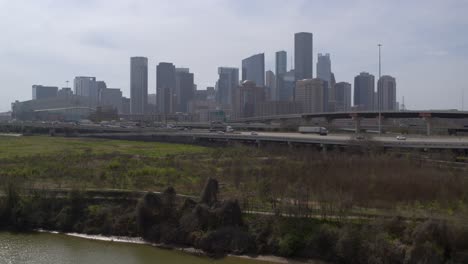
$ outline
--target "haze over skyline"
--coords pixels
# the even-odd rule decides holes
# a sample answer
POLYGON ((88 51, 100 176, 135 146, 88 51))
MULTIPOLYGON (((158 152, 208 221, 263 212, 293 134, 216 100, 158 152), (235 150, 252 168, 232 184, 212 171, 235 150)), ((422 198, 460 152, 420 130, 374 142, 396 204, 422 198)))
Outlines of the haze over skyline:
POLYGON ((16 1, 0 0, 0 28, 2 35, 0 46, 0 76, 1 84, 0 111, 8 111, 13 100, 31 100, 31 85, 36 84, 64 86, 76 76, 94 76, 106 82, 108 87, 121 88, 125 96, 129 97, 130 75, 130 56, 144 56, 149 58, 149 74, 148 93, 156 93, 156 65, 160 62, 172 62, 179 67, 188 67, 195 75, 195 82, 200 90, 214 85, 218 77, 217 68, 221 66, 241 68, 241 60, 258 53, 265 53, 265 70, 274 70, 275 52, 281 50, 288 51, 288 69, 291 68, 295 32, 305 31, 314 33, 314 71, 318 53, 330 53, 333 71, 337 80, 353 83, 354 76, 363 71, 378 75, 378 43, 382 43, 382 74, 396 77, 398 102, 403 95, 408 109, 460 109, 462 88, 468 96, 468 85, 465 77, 468 67, 468 36, 465 32, 468 25, 468 18, 464 15, 468 9, 468 2, 462 0, 374 1, 366 0, 325 2, 321 1, 293 0, 288 2, 276 0, 224 0, 180 1, 176 4, 171 0, 143 1, 70 0, 16 1))

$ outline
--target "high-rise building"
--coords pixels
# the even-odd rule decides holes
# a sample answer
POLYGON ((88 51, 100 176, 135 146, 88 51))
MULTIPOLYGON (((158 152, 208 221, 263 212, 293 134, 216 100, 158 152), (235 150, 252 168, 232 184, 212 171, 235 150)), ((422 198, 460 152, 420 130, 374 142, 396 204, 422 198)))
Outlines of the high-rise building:
POLYGON ((335 106, 335 110, 337 111, 341 111, 345 112, 351 110, 351 84, 346 82, 340 82, 335 84, 335 99, 336 101, 335 106))
POLYGON ((50 98, 57 97, 58 91, 58 87, 51 86, 33 85, 32 88, 32 99, 35 100, 45 99, 50 98))
POLYGON ((253 81, 244 81, 241 86, 236 88, 234 94, 234 118, 246 118, 255 116, 256 108, 260 103, 265 101, 265 87, 260 86, 256 85, 253 81))
POLYGON ((333 95, 331 91, 330 91, 333 86, 332 87, 331 77, 332 77, 330 53, 324 54, 319 53, 317 59, 317 78, 321 79, 326 82, 326 87, 328 90, 327 95, 328 93, 328 101, 334 101, 333 95))
POLYGON ((122 100, 122 93, 120 89, 112 88, 105 88, 99 90, 99 97, 100 105, 104 107, 110 107, 116 109, 119 113, 123 113, 122 100))
POLYGON ((243 60, 242 61, 242 81, 244 81, 249 80, 254 82, 258 86, 265 86, 265 60, 264 53, 260 53, 262 54, 257 54, 249 57, 243 60))
POLYGON ((239 69, 230 67, 218 67, 218 73, 219 77, 216 86, 216 96, 217 102, 223 105, 231 105, 233 101, 233 95, 234 91, 239 85, 239 69))
POLYGON ((330 54, 328 53, 326 54, 318 53, 317 62, 317 78, 322 79, 322 80, 327 82, 328 86, 329 89, 331 85, 331 63, 330 54))
POLYGON ((359 110, 370 111, 374 110, 374 102, 375 84, 375 80, 374 75, 370 74, 366 72, 362 72, 354 78, 354 106, 359 110))
POLYGON ((58 97, 65 98, 73 96, 73 92, 71 88, 67 87, 64 87, 58 91, 57 95, 58 97))
POLYGON ((275 67, 276 81, 274 96, 274 97, 271 99, 276 101, 280 100, 279 96, 280 92, 282 89, 283 81, 283 77, 285 73, 286 75, 287 69, 287 52, 285 51, 279 51, 277 52, 276 53, 276 59, 275 63, 276 63, 275 67))
POLYGON ((189 101, 193 99, 195 91, 194 78, 194 74, 189 72, 189 68, 176 68, 176 85, 175 94, 172 99, 173 99, 171 112, 188 112, 188 105, 189 101))
POLYGON ((296 93, 295 101, 301 104, 303 112, 308 113, 317 113, 325 111, 324 98, 325 97, 324 92, 325 82, 320 79, 317 78, 313 79, 306 79, 300 80, 296 82, 296 90, 295 95, 296 93))
POLYGON ((291 70, 278 77, 277 78, 279 84, 278 93, 278 100, 281 101, 294 101, 295 78, 295 75, 294 70, 291 70))
POLYGON ((283 74, 287 72, 287 52, 285 51, 280 51, 276 52, 276 59, 275 64, 276 62, 275 69, 275 74, 278 75, 283 74))
POLYGON ((378 101, 377 110, 380 108, 381 111, 396 111, 397 109, 396 92, 396 81, 394 77, 386 75, 383 75, 378 81, 378 86, 377 93, 378 101))
POLYGON ((295 51, 294 49, 295 54, 294 58, 295 72, 295 77, 296 81, 304 79, 312 79, 313 75, 313 37, 312 33, 305 32, 295 33, 295 51))
POLYGON ((147 100, 148 92, 148 59, 145 57, 132 57, 130 60, 130 112, 133 114, 145 114, 147 111, 147 106, 148 98, 147 100))
POLYGON ((98 104, 99 100, 99 91, 97 82, 95 77, 78 76, 74 78, 74 90, 76 95, 85 97, 89 97, 90 101, 92 105, 98 104))
POLYGON ((167 114, 171 112, 171 102, 173 102, 173 97, 175 97, 176 81, 175 67, 173 63, 162 62, 157 65, 157 105, 159 112, 167 114))
POLYGON ((276 81, 276 77, 274 73, 270 70, 269 70, 265 72, 266 86, 266 90, 267 88, 266 95, 266 100, 272 101, 276 100, 277 96, 276 81))

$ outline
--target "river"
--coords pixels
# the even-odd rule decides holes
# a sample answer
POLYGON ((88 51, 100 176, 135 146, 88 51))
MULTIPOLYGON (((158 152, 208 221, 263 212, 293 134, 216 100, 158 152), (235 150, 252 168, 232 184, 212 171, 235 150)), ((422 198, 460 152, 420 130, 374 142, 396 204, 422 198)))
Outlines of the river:
POLYGON ((247 259, 242 259, 234 257, 228 257, 218 260, 214 260, 207 257, 200 257, 174 250, 166 250, 157 248, 149 245, 113 242, 109 241, 99 241, 69 236, 61 234, 41 233, 15 234, 7 232, 0 232, 0 264, 84 264, 88 263, 111 264, 199 264, 264 264, 269 262, 256 261, 247 259))

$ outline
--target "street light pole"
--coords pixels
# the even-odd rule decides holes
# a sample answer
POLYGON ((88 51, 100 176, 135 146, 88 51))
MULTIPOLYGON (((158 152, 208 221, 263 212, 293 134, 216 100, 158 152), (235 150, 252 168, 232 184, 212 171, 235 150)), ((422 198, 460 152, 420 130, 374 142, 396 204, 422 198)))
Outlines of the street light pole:
POLYGON ((379 86, 379 85, 381 81, 381 50, 382 44, 378 44, 379 54, 379 75, 377 91, 378 109, 378 126, 379 134, 380 136, 382 132, 381 129, 381 92, 382 92, 379 86))

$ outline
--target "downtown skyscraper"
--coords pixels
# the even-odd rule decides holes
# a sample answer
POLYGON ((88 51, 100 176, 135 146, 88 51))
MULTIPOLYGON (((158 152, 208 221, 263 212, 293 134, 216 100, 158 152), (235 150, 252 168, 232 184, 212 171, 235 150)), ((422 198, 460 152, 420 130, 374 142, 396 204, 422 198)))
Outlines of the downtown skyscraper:
POLYGON ((283 88, 284 80, 285 75, 287 71, 287 52, 285 51, 279 51, 277 52, 276 53, 275 67, 276 81, 275 90, 273 94, 272 95, 272 100, 276 101, 280 100, 280 92, 283 88))
POLYGON ((148 80, 148 59, 145 57, 131 57, 130 62, 130 110, 131 114, 144 114, 147 112, 148 80))
POLYGON ((176 89, 176 69, 174 64, 166 62, 162 62, 157 65, 156 76, 156 84, 157 108, 159 113, 166 114, 171 113, 172 104, 173 100, 176 95, 175 91, 176 89))
POLYGON ((375 76, 366 72, 362 72, 354 78, 354 104, 359 110, 370 111, 374 110, 374 105, 375 83, 375 76))
POLYGON ((396 89, 396 81, 394 77, 387 75, 383 75, 378 81, 377 95, 378 99, 377 107, 382 111, 392 111, 397 110, 396 89))
POLYGON ((245 80, 253 81, 257 86, 264 87, 265 85, 265 58, 264 53, 260 53, 249 57, 243 60, 242 61, 242 81, 247 81, 245 80))
POLYGON ((309 79, 313 79, 313 37, 312 33, 305 32, 301 32, 295 34, 294 50, 295 80, 309 79))
POLYGON ((239 86, 239 69, 231 67, 218 67, 218 74, 219 78, 216 84, 216 101, 224 106, 232 105, 233 101, 233 97, 235 89, 239 86))

